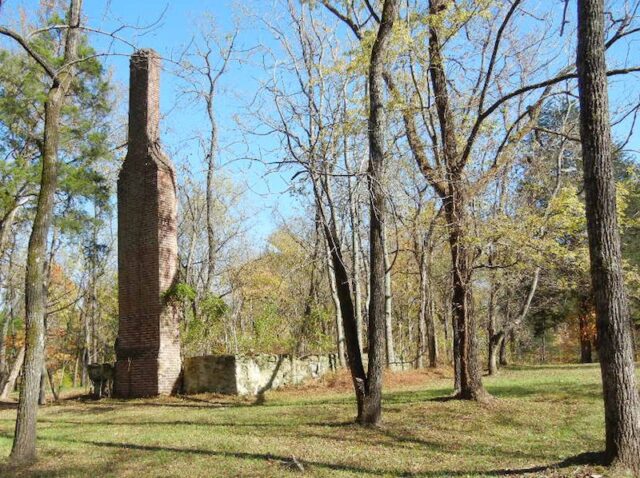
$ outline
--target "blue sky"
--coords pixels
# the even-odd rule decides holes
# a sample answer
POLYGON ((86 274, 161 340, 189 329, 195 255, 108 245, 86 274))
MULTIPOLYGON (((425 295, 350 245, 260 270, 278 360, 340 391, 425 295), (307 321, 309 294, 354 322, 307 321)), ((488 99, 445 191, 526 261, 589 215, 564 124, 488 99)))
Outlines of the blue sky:
MULTIPOLYGON (((83 13, 88 27, 105 32, 112 32, 124 25, 131 27, 155 26, 148 29, 124 28, 116 34, 138 48, 153 48, 165 59, 177 59, 196 35, 199 26, 213 23, 221 36, 240 27, 236 46, 241 50, 259 45, 272 46, 274 41, 269 34, 257 26, 251 15, 269 15, 271 2, 265 1, 248 2, 183 0, 170 2, 145 0, 84 0, 83 13)), ((275 138, 241 134, 234 119, 236 115, 246 116, 247 107, 259 88, 259 81, 267 73, 255 67, 248 55, 242 55, 247 62, 231 62, 227 72, 221 80, 216 105, 220 139, 220 164, 224 174, 237 182, 238 189, 244 191, 243 204, 248 205, 245 211, 249 216, 249 243, 262 244, 280 221, 301 213, 300 206, 286 193, 291 172, 276 172, 257 161, 237 158, 261 156, 267 160, 277 145, 275 138)), ((203 171, 202 154, 194 137, 199 132, 207 131, 206 117, 204 108, 181 95, 186 85, 175 73, 177 66, 169 61, 164 61, 161 81, 162 143, 177 167, 186 164, 196 175, 203 171)), ((122 95, 122 116, 126 118, 129 57, 134 49, 128 44, 100 34, 90 34, 92 44, 98 53, 110 53, 103 58, 122 95)), ((21 10, 31 16, 38 8, 39 0, 5 0, 0 17, 0 23, 6 18, 16 21, 21 10)), ((126 119, 120 126, 122 134, 126 129, 126 119)))
MULTIPOLYGON (((273 0, 248 0, 244 2, 228 0, 187 0, 173 1, 129 0, 84 0, 83 11, 88 26, 103 31, 113 31, 123 26, 145 26, 157 20, 157 24, 149 30, 122 29, 118 34, 139 48, 154 48, 165 58, 177 58, 197 32, 198 25, 208 22, 207 12, 212 17, 219 32, 223 33, 233 31, 237 23, 240 27, 237 45, 241 50, 259 45, 276 48, 275 41, 254 17, 262 16, 273 19, 280 11, 273 0)), ((260 80, 269 74, 258 65, 259 57, 252 61, 232 64, 221 83, 216 107, 220 131, 220 161, 225 172, 235 180, 242 189, 247 188, 242 204, 251 205, 247 211, 251 217, 250 241, 260 245, 279 221, 302 213, 300 205, 286 192, 292 171, 272 172, 258 162, 240 158, 264 154, 273 161, 277 143, 275 138, 242 134, 234 120, 235 115, 246 116, 247 108, 258 89, 260 80)), ((204 110, 186 102, 180 95, 184 83, 174 74, 175 66, 166 61, 162 78, 161 105, 163 113, 163 143, 176 164, 187 164, 197 174, 202 167, 201 154, 193 138, 194 134, 204 126, 206 121, 204 110)), ((119 84, 125 100, 128 81, 128 56, 133 48, 105 35, 92 35, 92 42, 98 52, 108 52, 114 54, 105 57, 105 63, 119 84)), ((37 10, 39 0, 5 0, 0 18, 0 24, 6 18, 16 20, 19 8, 31 13, 37 10)), ((637 98, 639 94, 637 75, 635 79, 615 80, 611 89, 613 102, 627 98, 637 98)), ((611 53, 613 62, 625 56, 636 57, 635 64, 640 64, 637 43, 632 42, 611 53)), ((636 133, 629 144, 629 149, 640 150, 640 139, 636 133)), ((631 118, 617 127, 618 138, 624 134, 630 122, 631 118)), ((545 1, 538 4, 542 8, 551 7, 545 1)), ((570 21, 576 5, 572 1, 570 21)))
MULTIPOLYGON (((207 28, 211 18, 220 36, 240 28, 236 45, 241 51, 259 45, 270 45, 273 41, 267 33, 255 27, 255 22, 243 15, 244 9, 257 15, 269 13, 269 1, 255 1, 250 9, 246 3, 223 0, 208 1, 186 0, 170 2, 143 0, 111 0, 107 2, 89 0, 83 5, 88 25, 104 31, 112 31, 123 25, 147 26, 159 19, 158 24, 149 30, 141 30, 139 35, 134 29, 126 29, 118 33, 139 48, 153 48, 164 58, 176 60, 197 34, 198 28, 207 28)), ((243 204, 251 205, 249 234, 255 243, 263 242, 279 220, 296 214, 296 205, 287 194, 287 174, 269 171, 257 161, 238 159, 247 156, 257 156, 259 152, 272 151, 275 147, 274 138, 241 135, 233 116, 246 114, 247 106, 258 90, 260 79, 265 73, 248 62, 231 62, 226 74, 221 80, 216 106, 220 138, 219 162, 224 172, 236 181, 239 189, 244 191, 243 204)), ((165 61, 161 84, 161 107, 163 114, 163 143, 177 164, 189 164, 193 172, 203 169, 202 155, 193 136, 207 127, 205 112, 201 105, 195 105, 181 95, 185 85, 175 74, 176 66, 165 61)), ((116 81, 126 86, 128 82, 128 58, 121 56, 110 56, 107 61, 116 81)), ((111 50, 118 53, 130 53, 132 48, 102 35, 93 35, 97 51, 111 50)))

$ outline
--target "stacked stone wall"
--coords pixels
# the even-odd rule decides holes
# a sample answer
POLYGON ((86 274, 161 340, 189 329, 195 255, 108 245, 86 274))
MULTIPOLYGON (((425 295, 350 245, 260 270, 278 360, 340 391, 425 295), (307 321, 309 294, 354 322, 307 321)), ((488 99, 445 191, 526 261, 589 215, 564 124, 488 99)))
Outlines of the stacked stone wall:
POLYGON ((226 394, 249 395, 257 395, 265 391, 289 385, 296 385, 310 379, 316 379, 331 371, 336 369, 336 355, 310 355, 298 358, 287 355, 255 354, 257 355, 216 355, 186 358, 184 366, 184 392, 188 394, 205 392, 226 394))

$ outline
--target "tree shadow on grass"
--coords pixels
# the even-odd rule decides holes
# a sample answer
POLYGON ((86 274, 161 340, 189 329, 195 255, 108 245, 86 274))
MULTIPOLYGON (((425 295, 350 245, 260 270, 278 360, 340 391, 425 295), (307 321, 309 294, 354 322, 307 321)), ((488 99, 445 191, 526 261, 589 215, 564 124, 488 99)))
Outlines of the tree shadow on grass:
POLYGON ((565 399, 567 395, 575 398, 595 400, 600 400, 602 397, 602 390, 600 384, 566 383, 562 384, 556 383, 550 384, 542 382, 538 384, 522 385, 488 385, 487 390, 497 398, 523 398, 538 395, 542 395, 546 396, 550 394, 559 398, 565 399), (552 386, 552 392, 548 391, 552 386))
POLYGON ((67 426, 129 426, 133 427, 144 426, 159 426, 163 427, 170 426, 199 426, 217 428, 254 428, 258 429, 267 428, 289 428, 293 426, 291 423, 253 423, 226 422, 188 421, 175 420, 169 421, 155 421, 151 420, 142 422, 138 422, 129 420, 125 421, 88 421, 66 420, 51 420, 43 418, 38 420, 39 423, 43 423, 55 425, 67 426))
POLYGON ((604 452, 585 452, 565 459, 559 462, 549 465, 535 466, 527 468, 513 469, 501 469, 489 471, 483 473, 492 474, 498 476, 516 476, 533 473, 540 473, 558 468, 562 468, 576 466, 606 466, 607 464, 604 452))
POLYGON ((443 402, 453 400, 455 399, 452 394, 452 388, 439 388, 440 389, 417 390, 403 391, 387 393, 383 393, 383 405, 390 404, 405 404, 431 402, 443 402))
MULTIPOLYGON (((603 453, 588 452, 577 455, 552 464, 517 468, 505 468, 488 470, 484 469, 474 470, 436 470, 425 472, 415 472, 414 470, 370 468, 346 463, 329 463, 321 461, 298 459, 305 467, 318 468, 326 470, 383 476, 407 476, 428 478, 443 477, 488 476, 518 476, 535 473, 542 473, 572 466, 591 466, 606 465, 603 453)), ((205 449, 199 448, 186 448, 167 446, 138 444, 134 443, 85 440, 62 438, 43 437, 42 440, 131 451, 152 452, 165 452, 192 455, 200 455, 223 458, 232 458, 244 460, 275 462, 287 467, 292 463, 292 457, 267 453, 262 453, 205 449)), ((53 472, 42 473, 35 469, 32 474, 27 467, 14 467, 4 464, 0 464, 0 476, 68 476, 77 473, 96 476, 100 476, 100 470, 107 471, 104 464, 90 464, 85 469, 77 466, 58 469, 53 472)), ((420 444, 432 447, 433 443, 419 440, 420 444)))
MULTIPOLYGON (((79 440, 63 438, 45 438, 45 440, 75 444, 129 450, 148 452, 165 452, 195 455, 201 455, 224 458, 234 458, 261 461, 278 462, 287 467, 291 462, 292 458, 287 456, 279 455, 268 453, 259 453, 232 451, 212 450, 197 448, 185 448, 166 446, 137 444, 131 443, 118 443, 105 441, 79 440)), ((346 464, 331 463, 309 460, 298 460, 306 467, 308 466, 337 471, 344 471, 354 473, 366 473, 375 475, 402 474, 402 471, 395 470, 395 471, 372 469, 346 464)))
POLYGON ((543 457, 538 453, 530 453, 520 450, 508 450, 503 448, 487 446, 480 448, 478 444, 474 443, 465 444, 461 443, 452 444, 445 441, 441 441, 427 440, 405 431, 399 433, 383 428, 378 431, 384 435, 391 439, 391 443, 382 443, 382 445, 393 446, 400 444, 410 448, 422 448, 426 452, 436 451, 443 454, 449 454, 462 456, 481 455, 493 458, 500 457, 506 459, 518 459, 539 460, 543 457))
POLYGON ((594 369, 599 367, 599 363, 595 362, 594 363, 584 364, 574 363, 576 364, 552 364, 544 365, 546 364, 534 365, 510 365, 504 368, 505 371, 526 371, 543 370, 547 371, 552 370, 570 370, 570 371, 594 369))

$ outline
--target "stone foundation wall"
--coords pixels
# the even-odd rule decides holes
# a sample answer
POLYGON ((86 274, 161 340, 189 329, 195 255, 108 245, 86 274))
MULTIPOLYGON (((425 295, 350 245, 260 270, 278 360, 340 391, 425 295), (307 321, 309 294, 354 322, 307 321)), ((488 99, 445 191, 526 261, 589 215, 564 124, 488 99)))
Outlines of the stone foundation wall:
POLYGON ((308 379, 317 379, 328 372, 336 369, 337 356, 333 355, 310 355, 298 358, 294 358, 288 355, 280 355, 260 354, 258 355, 216 355, 187 358, 184 362, 183 391, 188 394, 209 392, 214 393, 246 395, 256 395, 270 389, 274 389, 287 385, 299 384, 308 379))

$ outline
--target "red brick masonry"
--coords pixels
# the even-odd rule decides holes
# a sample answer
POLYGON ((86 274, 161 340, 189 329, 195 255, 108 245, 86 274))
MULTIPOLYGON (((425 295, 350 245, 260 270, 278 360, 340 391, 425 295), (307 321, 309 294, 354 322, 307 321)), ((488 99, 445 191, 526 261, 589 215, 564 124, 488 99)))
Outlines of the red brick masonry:
POLYGON ((118 245, 119 329, 116 345, 116 357, 114 395, 126 398, 170 394, 176 390, 181 368, 179 333, 179 313, 170 305, 166 304, 163 295, 173 284, 177 270, 177 233, 175 172, 170 160, 162 151, 159 142, 159 84, 160 62, 158 55, 152 50, 138 50, 132 57, 130 63, 129 133, 128 152, 118 178, 118 245))

